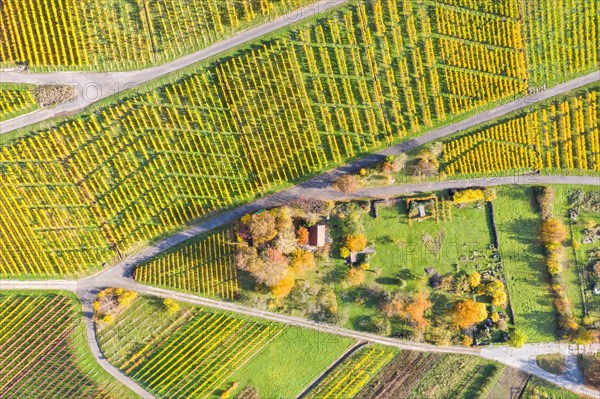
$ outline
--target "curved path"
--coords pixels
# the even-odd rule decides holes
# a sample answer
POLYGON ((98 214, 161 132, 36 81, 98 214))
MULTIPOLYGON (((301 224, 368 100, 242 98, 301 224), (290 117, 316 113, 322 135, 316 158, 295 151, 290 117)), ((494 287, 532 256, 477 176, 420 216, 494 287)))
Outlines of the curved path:
POLYGON ((233 49, 252 40, 258 39, 270 33, 346 3, 348 0, 323 0, 291 12, 258 26, 239 32, 228 38, 196 52, 173 61, 159 66, 137 71, 127 72, 63 72, 39 73, 0 71, 0 83, 59 84, 65 84, 74 86, 78 92, 78 96, 73 100, 61 104, 51 109, 44 109, 13 119, 0 123, 0 134, 7 133, 55 117, 74 114, 82 111, 90 105, 102 99, 187 67, 233 49))

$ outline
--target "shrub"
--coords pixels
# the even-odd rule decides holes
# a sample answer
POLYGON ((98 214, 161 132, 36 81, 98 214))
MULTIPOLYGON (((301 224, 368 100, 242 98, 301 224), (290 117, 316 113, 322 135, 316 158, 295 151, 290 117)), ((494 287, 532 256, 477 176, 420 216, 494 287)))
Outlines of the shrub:
POLYGON ((345 259, 346 258, 350 255, 350 251, 347 247, 343 246, 345 247, 341 247, 339 251, 340 252, 340 256, 345 259))
POLYGON ((349 194, 353 193, 359 189, 360 184, 355 175, 346 174, 341 176, 333 183, 333 187, 338 190, 344 192, 345 194, 349 194))
POLYGON ((513 330, 513 331, 510 335, 508 342, 507 342, 509 346, 517 348, 521 348, 527 340, 527 336, 518 328, 517 328, 513 330))
POLYGON ((484 193, 481 189, 467 189, 465 190, 461 190, 454 193, 453 198, 453 203, 456 205, 460 205, 477 201, 481 202, 485 200, 484 193))
POLYGON ((173 315, 179 311, 180 307, 178 303, 173 300, 169 298, 166 298, 162 301, 164 309, 170 314, 173 315))
POLYGON ((468 347, 472 346, 473 344, 473 339, 468 335, 463 335, 462 340, 462 345, 468 347))

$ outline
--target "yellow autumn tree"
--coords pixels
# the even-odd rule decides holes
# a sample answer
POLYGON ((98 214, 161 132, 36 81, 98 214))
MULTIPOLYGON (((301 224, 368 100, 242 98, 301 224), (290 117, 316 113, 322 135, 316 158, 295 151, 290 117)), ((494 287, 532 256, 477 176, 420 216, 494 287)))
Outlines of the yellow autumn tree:
POLYGON ((452 317, 455 324, 462 328, 467 328, 484 320, 487 316, 486 304, 482 303, 479 303, 472 300, 465 299, 455 303, 452 309, 452 317))

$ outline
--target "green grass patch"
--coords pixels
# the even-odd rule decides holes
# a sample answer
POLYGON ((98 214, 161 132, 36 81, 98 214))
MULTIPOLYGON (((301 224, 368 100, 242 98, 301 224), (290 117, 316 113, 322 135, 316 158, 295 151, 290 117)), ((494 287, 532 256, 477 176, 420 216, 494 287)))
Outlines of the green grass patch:
POLYGON ((587 398, 559 387, 547 381, 535 376, 531 376, 521 396, 522 399, 552 398, 553 399, 582 399, 587 398))
POLYGON ((526 334, 530 342, 541 342, 554 340, 556 335, 557 323, 548 281, 549 277, 544 261, 543 249, 537 239, 540 220, 536 207, 533 187, 504 186, 498 189, 498 197, 494 203, 495 213, 499 239, 499 243, 516 323, 526 334))
POLYGON ((261 397, 268 398, 293 398, 314 380, 328 367, 345 352, 354 341, 348 338, 326 334, 312 330, 289 327, 276 338, 261 352, 232 374, 224 385, 225 389, 234 382, 238 382, 240 391, 244 386, 251 386, 257 388, 261 397))

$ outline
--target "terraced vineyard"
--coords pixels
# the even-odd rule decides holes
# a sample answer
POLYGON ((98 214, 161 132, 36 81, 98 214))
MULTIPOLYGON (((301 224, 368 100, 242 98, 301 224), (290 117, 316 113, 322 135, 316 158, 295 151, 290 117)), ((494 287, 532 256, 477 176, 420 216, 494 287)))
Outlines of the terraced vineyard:
POLYGON ((79 313, 72 298, 60 295, 31 295, 1 294, 0 299, 0 349, 0 397, 7 399, 40 398, 52 398, 77 399, 86 398, 107 399, 138 398, 128 391, 101 370, 89 353, 80 328, 79 313))
POLYGON ((556 172, 578 170, 600 171, 600 137, 598 117, 599 102, 597 86, 585 93, 581 93, 564 100, 556 100, 545 104, 541 107, 525 115, 505 120, 490 127, 449 140, 444 143, 443 170, 447 175, 488 173, 501 171, 538 170, 542 169, 556 172))
POLYGON ((291 32, 171 83, 45 130, 0 147, 0 276, 72 276, 96 270, 120 255, 217 210, 238 204, 354 157, 417 134, 475 108, 523 93, 526 89, 526 72, 521 50, 521 34, 513 11, 499 10, 484 17, 467 8, 441 4, 389 1, 363 2, 345 9, 318 23, 308 22, 291 32), (473 38, 468 27, 486 23, 492 28, 473 38), (503 68, 489 69, 510 59, 503 68), (455 27, 458 20, 465 22, 460 30, 455 27))
POLYGON ((176 313, 153 318, 148 316, 157 312, 164 313, 154 299, 140 298, 114 323, 99 326, 99 340, 108 357, 136 381, 160 398, 201 398, 213 395, 217 389, 221 389, 227 378, 283 331, 282 325, 248 319, 223 313, 185 306, 181 307, 176 313), (145 320, 142 324, 139 317, 145 320))
POLYGON ((588 71, 598 70, 598 52, 599 20, 600 10, 598 2, 583 0, 528 0, 521 2, 521 6, 525 32, 530 81, 532 86, 537 87, 544 85, 566 80, 570 77, 588 71))
POLYGON ((309 3, 311 0, 205 0, 201 1, 165 0, 146 1, 142 0, 54 0, 42 2, 24 2, 17 0, 4 0, 0 15, 0 67, 9 67, 28 61, 33 69, 61 69, 66 67, 80 69, 134 69, 167 61, 203 48, 236 32, 309 3))
POLYGON ((143 284, 149 284, 198 294, 202 296, 216 296, 226 299, 233 299, 238 289, 236 269, 233 263, 234 246, 233 242, 234 238, 229 230, 209 235, 186 245, 155 258, 150 262, 135 269, 135 280, 143 284))
POLYGON ((396 351, 390 348, 373 346, 361 349, 345 360, 340 364, 329 374, 314 388, 310 391, 306 397, 310 399, 323 398, 352 398, 372 378, 394 357, 396 351))
POLYGON ((29 87, 24 85, 8 85, 0 84, 0 122, 31 112, 39 108, 29 87))

